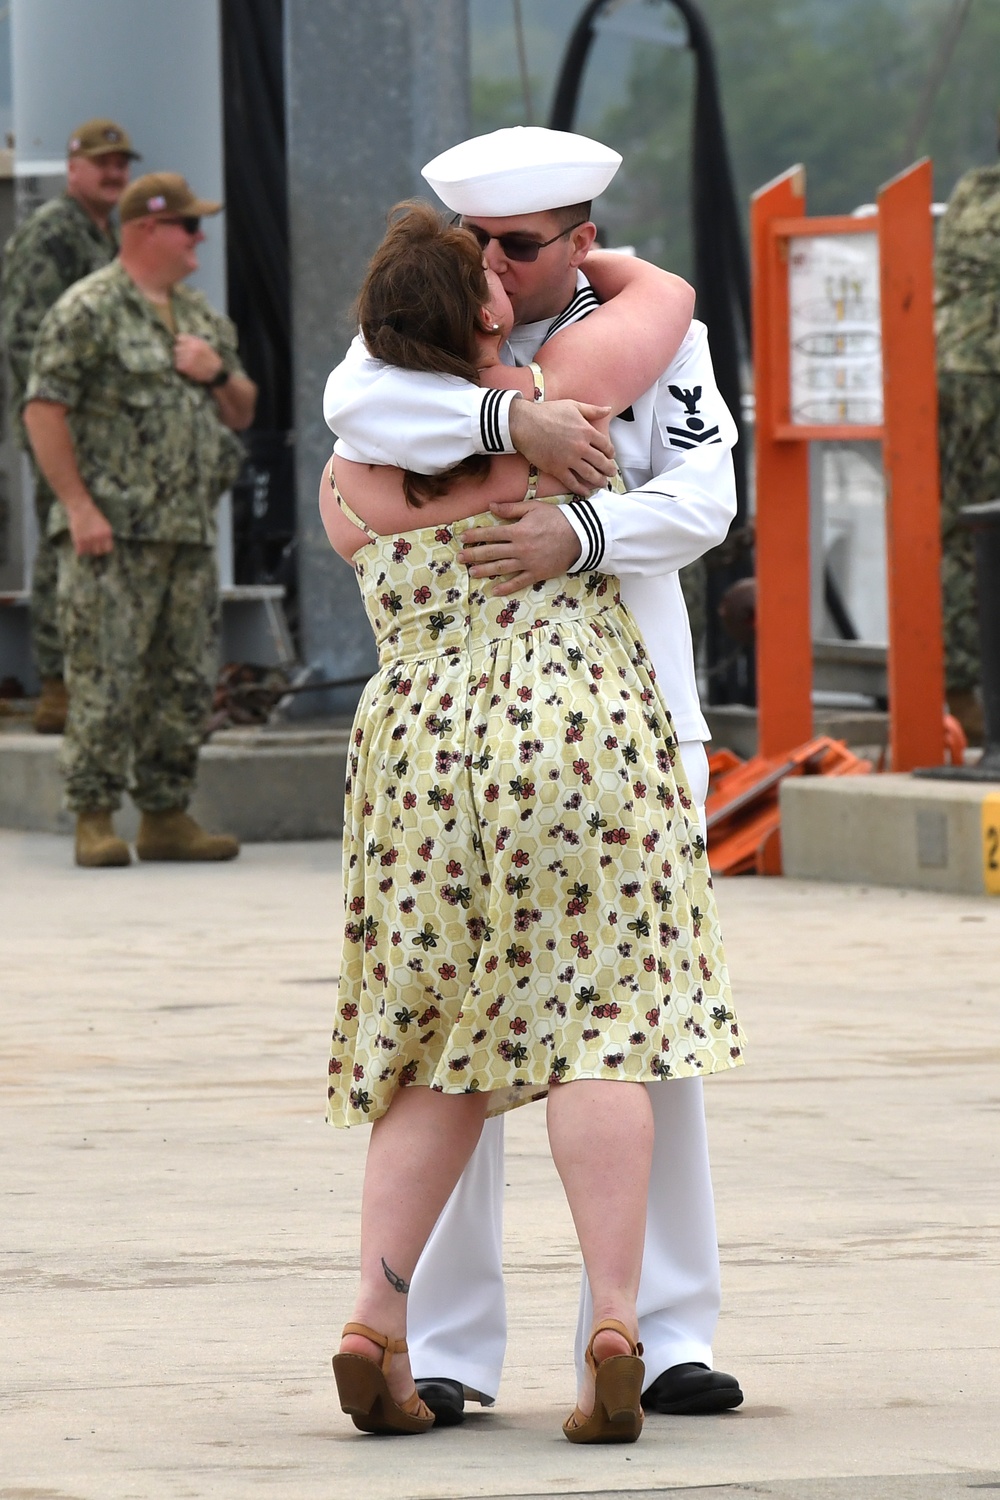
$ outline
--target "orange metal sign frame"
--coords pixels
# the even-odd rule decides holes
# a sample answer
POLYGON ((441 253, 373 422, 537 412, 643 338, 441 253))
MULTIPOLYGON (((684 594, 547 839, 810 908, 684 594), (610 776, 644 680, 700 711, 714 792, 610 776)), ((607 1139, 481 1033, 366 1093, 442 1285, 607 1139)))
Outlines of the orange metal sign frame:
POLYGON ((941 609, 937 408, 933 312, 932 172, 926 159, 895 178, 879 192, 877 215, 863 218, 805 216, 805 170, 795 167, 754 194, 751 211, 757 483, 756 522, 758 734, 760 756, 777 757, 813 738, 808 443, 812 440, 881 440, 885 473, 889 623, 888 672, 891 769, 900 771, 944 762, 944 681, 941 609), (793 236, 876 233, 879 244, 884 412, 882 425, 805 426, 791 422, 788 242, 793 236))

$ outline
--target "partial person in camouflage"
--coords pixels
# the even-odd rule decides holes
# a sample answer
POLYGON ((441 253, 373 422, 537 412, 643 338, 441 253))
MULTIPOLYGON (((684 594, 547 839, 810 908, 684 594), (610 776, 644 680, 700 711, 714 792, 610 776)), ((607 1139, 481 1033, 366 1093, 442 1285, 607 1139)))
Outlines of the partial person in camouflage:
MULTIPOLYGON (((65 194, 42 205, 19 226, 4 249, 0 303, 4 344, 8 353, 12 378, 10 394, 15 430, 22 446, 32 455, 19 415, 27 386, 32 350, 42 320, 64 291, 84 277, 108 264, 118 252, 118 237, 110 218, 128 182, 130 161, 139 159, 125 131, 113 121, 101 118, 88 121, 72 132, 67 149, 67 182, 65 194)), ((32 463, 39 541, 32 574, 31 606, 32 638, 36 665, 43 684, 34 720, 36 730, 43 733, 62 733, 66 717, 66 694, 56 606, 57 548, 48 534, 48 519, 56 497, 36 465, 32 463)))
POLYGON ((935 261, 940 456, 942 491, 942 576, 945 634, 946 682, 949 707, 973 742, 982 743, 983 717, 979 689, 981 680, 972 540, 970 533, 957 523, 961 508, 1000 497, 1000 165, 972 169, 959 179, 939 225, 935 261))
POLYGON ((181 281, 196 269, 201 216, 219 212, 221 204, 198 200, 177 174, 161 173, 138 178, 121 199, 122 243, 120 260, 82 280, 61 297, 42 323, 32 358, 24 420, 38 462, 58 498, 48 525, 59 550, 58 598, 70 703, 62 760, 69 807, 77 813, 76 862, 88 866, 128 864, 129 846, 114 834, 111 817, 132 774, 130 794, 143 813, 136 847, 140 859, 230 859, 239 852, 234 837, 206 834, 186 811, 195 783, 198 753, 211 701, 218 606, 215 509, 219 496, 233 482, 243 457, 237 433, 252 422, 257 390, 240 365, 234 326, 181 281))

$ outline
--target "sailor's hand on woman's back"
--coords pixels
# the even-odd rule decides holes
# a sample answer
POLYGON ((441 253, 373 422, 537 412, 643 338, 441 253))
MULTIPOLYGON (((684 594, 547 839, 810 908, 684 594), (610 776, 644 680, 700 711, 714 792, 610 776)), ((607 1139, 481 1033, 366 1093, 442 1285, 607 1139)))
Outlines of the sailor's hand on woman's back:
POLYGON ((495 502, 490 509, 501 525, 467 530, 458 559, 467 565, 473 578, 502 578, 489 592, 498 596, 508 595, 567 572, 580 555, 580 542, 573 528, 557 506, 534 501, 495 502))

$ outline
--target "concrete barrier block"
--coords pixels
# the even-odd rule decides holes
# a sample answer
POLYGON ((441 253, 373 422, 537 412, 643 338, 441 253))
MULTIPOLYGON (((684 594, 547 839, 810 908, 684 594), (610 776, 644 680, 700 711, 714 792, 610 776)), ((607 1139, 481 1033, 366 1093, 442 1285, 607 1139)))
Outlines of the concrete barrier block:
POLYGON ((234 832, 245 842, 288 841, 339 837, 343 830, 346 746, 332 744, 283 747, 264 746, 250 750, 228 746, 210 744, 202 749, 196 793, 190 810, 209 829, 234 832))
POLYGON ((73 826, 73 819, 63 806, 63 782, 57 765, 61 736, 40 736, 29 731, 5 732, 0 739, 0 827, 29 831, 70 832, 73 826))
MULTIPOLYGON (((348 737, 346 729, 327 732, 237 732, 228 737, 221 735, 201 749, 197 787, 190 812, 211 831, 230 831, 246 842, 339 838, 342 832, 348 737)), ((0 734, 0 828, 71 834, 75 821, 63 804, 63 785, 57 761, 61 738, 17 731, 0 734)), ((134 842, 140 816, 128 798, 115 824, 122 836, 134 842)))
POLYGON ((783 871, 791 877, 915 888, 978 895, 985 894, 982 803, 989 789, 981 784, 922 780, 903 773, 870 776, 789 778, 782 783, 780 794, 783 871))

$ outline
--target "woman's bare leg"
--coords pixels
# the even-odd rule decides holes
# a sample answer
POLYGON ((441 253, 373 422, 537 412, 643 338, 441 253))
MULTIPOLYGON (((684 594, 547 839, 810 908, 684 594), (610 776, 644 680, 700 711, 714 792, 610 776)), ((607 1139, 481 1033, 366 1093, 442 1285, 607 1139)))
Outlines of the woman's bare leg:
MULTIPOLYGON (((579 1080, 549 1088, 547 1121, 551 1152, 569 1202, 593 1297, 595 1323, 609 1317, 621 1321, 637 1339, 636 1298, 640 1279, 653 1134, 652 1111, 647 1091, 642 1084, 610 1080, 579 1080)), ((605 1331, 595 1341, 596 1360, 630 1352, 621 1335, 605 1331)), ((578 1406, 586 1416, 594 1409, 594 1380, 588 1369, 579 1388, 578 1406)))
MULTIPOLYGON (((361 1235, 361 1282, 351 1318, 395 1339, 405 1338, 407 1291, 421 1251, 480 1137, 488 1095, 446 1095, 413 1085, 398 1092, 386 1113, 373 1125, 363 1187, 361 1235)), ((395 1400, 404 1401, 414 1390, 407 1357, 396 1356, 386 1379, 395 1400)), ((349 1335, 341 1342, 341 1351, 381 1360, 383 1351, 362 1336, 349 1335)))

